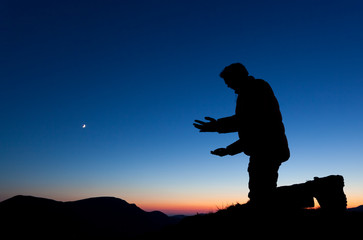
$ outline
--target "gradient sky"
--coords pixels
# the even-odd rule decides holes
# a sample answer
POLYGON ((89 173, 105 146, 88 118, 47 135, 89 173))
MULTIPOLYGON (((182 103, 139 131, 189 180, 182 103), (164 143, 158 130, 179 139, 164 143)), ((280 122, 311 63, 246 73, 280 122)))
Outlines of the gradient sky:
POLYGON ((342 174, 345 179, 348 205, 352 207, 363 204, 363 60, 363 1, 306 0, 266 1, 253 0, 223 1, 176 0, 162 1, 117 0, 83 1, 29 1, 5 0, 0 2, 1 83, 0 98, 0 201, 18 194, 32 195, 66 201, 98 196, 114 196, 136 204, 146 210, 161 210, 169 214, 214 211, 234 203, 247 201, 248 183, 247 165, 248 157, 243 154, 221 158, 210 154, 210 150, 227 145, 237 139, 237 134, 198 133, 192 124, 194 120, 209 116, 217 118, 232 115, 235 107, 236 96, 218 75, 225 66, 235 62, 242 62, 252 75, 270 83, 279 101, 291 152, 291 159, 280 168, 278 185, 287 185, 333 174, 342 174))

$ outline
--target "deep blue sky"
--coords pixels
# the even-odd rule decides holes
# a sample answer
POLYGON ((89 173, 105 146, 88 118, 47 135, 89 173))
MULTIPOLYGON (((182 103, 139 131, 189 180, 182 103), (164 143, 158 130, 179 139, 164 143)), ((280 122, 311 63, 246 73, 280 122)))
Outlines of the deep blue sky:
POLYGON ((279 101, 292 154, 292 158, 281 167, 279 185, 298 183, 320 175, 341 174, 345 177, 348 203, 353 206, 363 203, 363 139, 363 81, 362 77, 363 35, 363 3, 359 1, 306 0, 302 1, 185 1, 12 1, 0 2, 1 55, 0 90, 0 200, 19 194, 29 194, 63 200, 72 200, 94 196, 107 195, 119 197, 145 208, 176 212, 183 208, 195 210, 211 209, 247 200, 247 156, 239 156, 220 158, 209 154, 210 150, 227 145, 236 139, 237 135, 200 134, 192 125, 193 121, 207 116, 222 117, 234 114, 236 96, 218 76, 225 66, 235 62, 242 62, 253 76, 264 79, 270 83, 279 101))

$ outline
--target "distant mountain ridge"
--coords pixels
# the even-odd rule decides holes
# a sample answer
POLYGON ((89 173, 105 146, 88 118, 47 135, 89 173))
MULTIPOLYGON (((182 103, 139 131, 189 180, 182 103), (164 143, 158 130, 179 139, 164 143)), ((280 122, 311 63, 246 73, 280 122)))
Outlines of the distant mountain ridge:
POLYGON ((13 238, 20 237, 43 237, 60 238, 69 236, 98 238, 103 239, 109 237, 131 237, 144 233, 158 230, 165 226, 176 223, 178 220, 168 216, 160 211, 147 212, 138 207, 134 204, 130 204, 121 199, 113 197, 98 197, 85 199, 76 201, 62 202, 44 198, 19 195, 8 199, 0 203, 0 224, 13 238))
POLYGON ((352 208, 349 208, 348 211, 354 211, 359 212, 363 212, 363 205, 360 205, 360 206, 352 208))

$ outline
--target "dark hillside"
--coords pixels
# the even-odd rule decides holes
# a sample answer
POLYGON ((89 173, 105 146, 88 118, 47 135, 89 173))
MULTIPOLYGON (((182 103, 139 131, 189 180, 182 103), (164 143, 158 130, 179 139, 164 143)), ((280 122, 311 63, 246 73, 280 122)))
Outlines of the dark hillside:
POLYGON ((304 209, 298 210, 269 209, 259 210, 251 208, 246 205, 241 205, 237 204, 226 209, 214 213, 203 215, 198 215, 185 218, 177 225, 169 227, 154 236, 160 239, 166 239, 172 236, 178 236, 183 238, 204 239, 212 238, 233 239, 242 239, 246 238, 253 239, 263 239, 273 237, 277 239, 294 239, 298 238, 315 239, 327 239, 335 237, 344 237, 348 238, 359 236, 363 222, 363 213, 354 212, 349 212, 333 213, 325 212, 320 209, 304 209))
POLYGON ((233 239, 242 239, 246 238, 259 239, 264 239, 268 236, 280 239, 294 239, 302 237, 308 239, 327 239, 335 237, 344 237, 344 239, 356 238, 360 234, 363 223, 363 212, 357 211, 344 211, 334 212, 321 209, 300 209, 264 207, 254 208, 247 204, 242 205, 238 204, 213 213, 188 217, 182 219, 169 217, 161 212, 145 212, 134 204, 130 204, 121 199, 110 197, 99 197, 70 202, 61 202, 48 199, 25 196, 16 196, 0 203, 0 229, 3 235, 13 239, 35 238, 40 239, 128 239, 132 238, 143 239, 206 239, 210 238, 233 239))
POLYGON ((2 233, 15 239, 25 238, 39 238, 58 239, 67 238, 70 236, 82 238, 96 238, 103 239, 132 237, 147 232, 158 230, 165 226, 176 222, 176 220, 159 211, 150 212, 146 212, 138 207, 134 204, 130 204, 121 199, 110 197, 99 197, 70 202, 62 202, 29 196, 16 196, 0 203, 0 221, 2 233))

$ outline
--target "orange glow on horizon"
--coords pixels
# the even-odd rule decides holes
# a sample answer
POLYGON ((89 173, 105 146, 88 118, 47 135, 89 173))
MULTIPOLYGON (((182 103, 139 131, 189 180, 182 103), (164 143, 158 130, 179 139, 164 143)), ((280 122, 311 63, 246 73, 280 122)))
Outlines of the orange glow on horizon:
MULTIPOLYGON (((211 202, 203 204, 202 202, 193 204, 194 203, 174 203, 154 204, 150 204, 146 203, 138 205, 141 208, 146 211, 160 211, 168 215, 184 214, 185 215, 194 215, 200 213, 210 213, 218 211, 219 209, 223 209, 229 206, 236 204, 237 202, 232 203, 223 205, 223 206, 216 204, 211 203, 211 202)), ((363 205, 362 199, 354 199, 350 200, 348 197, 347 208, 353 208, 358 206, 363 205)), ((317 209, 321 207, 318 202, 314 197, 314 207, 309 209, 317 209)), ((240 202, 240 205, 248 201, 244 201, 240 202)))
MULTIPOLYGON (((244 196, 240 196, 243 194, 227 196, 224 194, 219 194, 204 196, 200 196, 195 194, 191 195, 187 195, 163 196, 148 194, 143 195, 131 196, 128 194, 117 196, 117 194, 112 194, 113 190, 108 192, 89 192, 79 193, 72 192, 66 195, 59 192, 55 193, 51 192, 47 194, 22 192, 20 193, 14 193, 13 196, 18 194, 27 195, 31 195, 62 201, 74 201, 87 198, 99 196, 113 196, 124 200, 131 204, 135 204, 140 208, 148 212, 155 211, 160 211, 168 215, 175 215, 179 214, 188 215, 194 215, 198 213, 208 213, 215 212, 219 210, 238 203, 243 204, 248 201, 247 194, 244 196), (127 195, 130 198, 123 197, 127 195)), ((352 208, 363 205, 363 198, 360 192, 354 192, 347 189, 348 191, 344 190, 347 196, 347 208, 352 208)), ((319 206, 316 200, 314 209, 319 206)), ((11 195, 4 197, 4 199, 12 197, 11 195)))
POLYGON ((168 215, 176 215, 180 214, 185 215, 194 215, 196 214, 216 212, 219 208, 215 205, 197 204, 182 204, 178 203, 180 204, 140 204, 139 207, 146 211, 160 211, 168 215))

